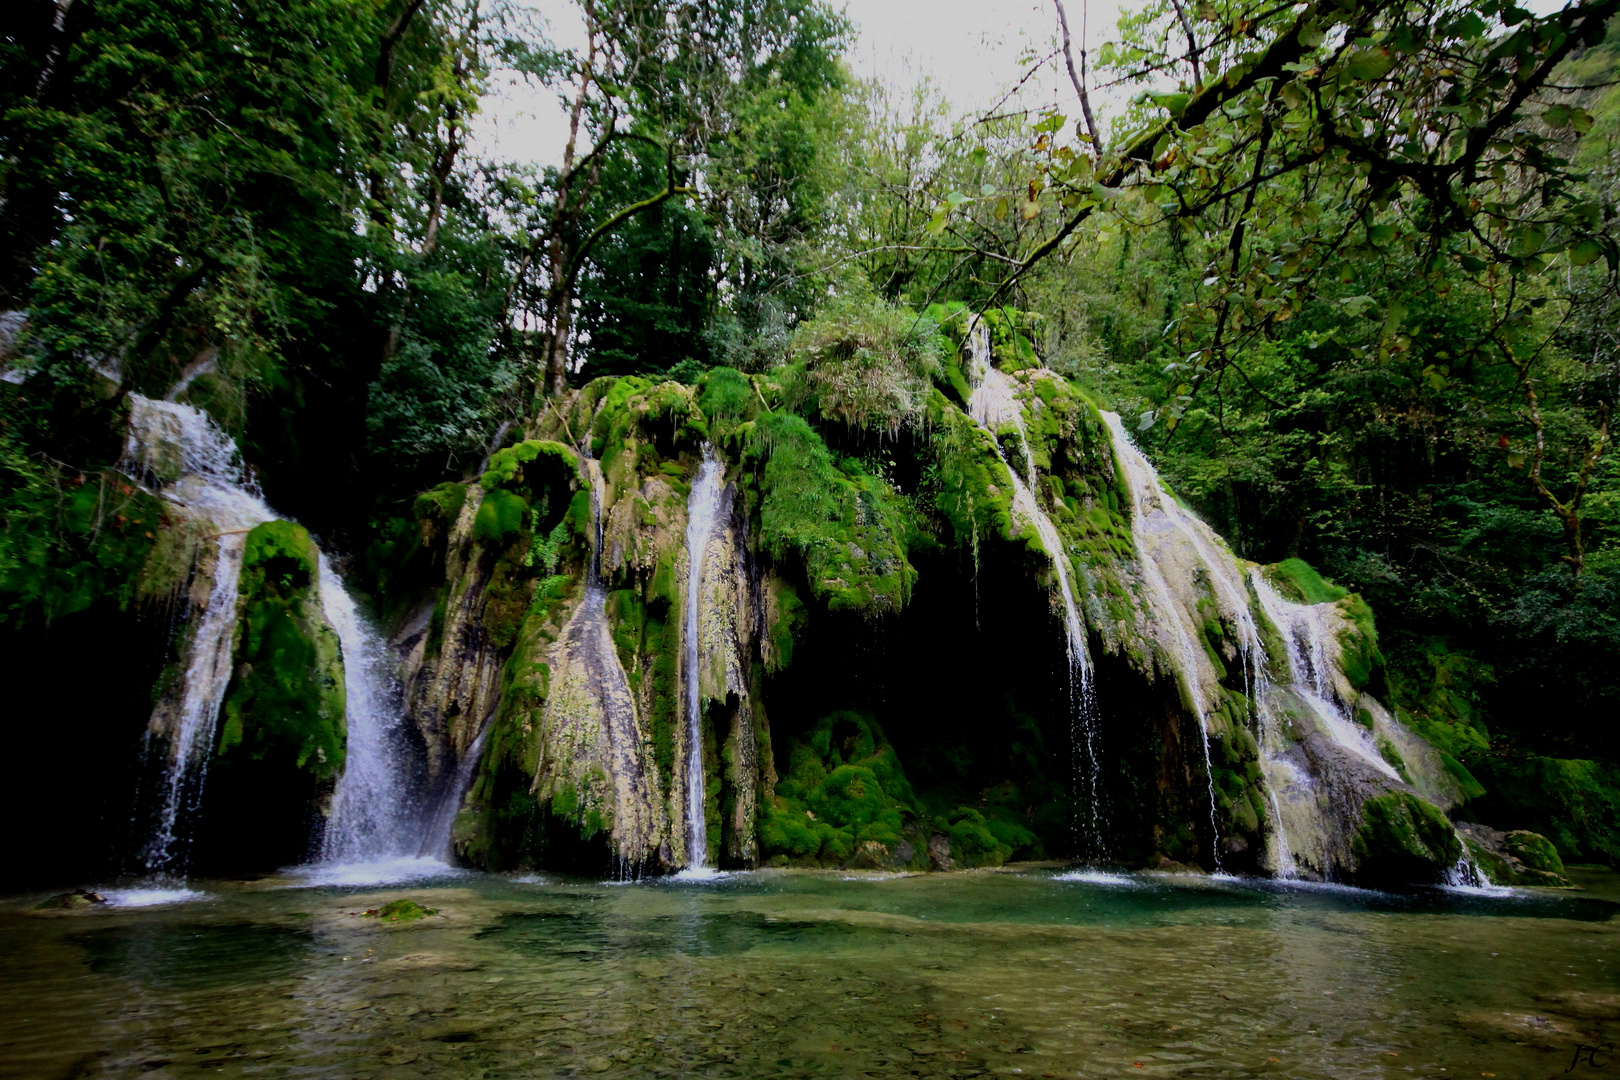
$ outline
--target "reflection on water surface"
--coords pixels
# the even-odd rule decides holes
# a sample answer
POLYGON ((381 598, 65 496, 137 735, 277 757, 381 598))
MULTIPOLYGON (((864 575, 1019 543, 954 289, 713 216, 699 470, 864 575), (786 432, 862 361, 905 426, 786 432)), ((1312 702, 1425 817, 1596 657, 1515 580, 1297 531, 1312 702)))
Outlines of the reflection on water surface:
POLYGON ((389 886, 311 886, 306 878, 206 884, 207 899, 153 907, 39 913, 21 898, 0 911, 0 1075, 23 1077, 383 1077, 680 1076, 1449 1077, 1562 1075, 1578 1045, 1620 1039, 1615 875, 1586 874, 1586 893, 1418 891, 1402 895, 1273 883, 1026 869, 1009 872, 912 876, 763 872, 618 886, 533 875, 520 879, 461 874, 389 886), (406 896, 438 913, 391 925, 363 913, 406 896))

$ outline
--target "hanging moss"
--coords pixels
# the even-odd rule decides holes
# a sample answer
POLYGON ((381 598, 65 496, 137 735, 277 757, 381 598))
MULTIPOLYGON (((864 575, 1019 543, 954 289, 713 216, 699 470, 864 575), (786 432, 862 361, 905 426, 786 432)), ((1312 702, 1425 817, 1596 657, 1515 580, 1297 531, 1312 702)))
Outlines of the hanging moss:
POLYGON ((498 451, 491 457, 489 467, 480 478, 480 485, 487 491, 503 486, 513 487, 526 485, 538 489, 543 474, 558 473, 567 478, 576 477, 578 470, 578 456, 571 448, 551 440, 528 440, 498 451))
POLYGON ((907 559, 907 550, 917 528, 909 507, 883 478, 865 473, 853 458, 839 468, 823 440, 803 418, 786 412, 762 416, 754 426, 752 458, 763 462, 759 482, 759 516, 763 547, 776 559, 795 552, 803 559, 812 589, 833 610, 896 610, 905 604, 917 574, 907 559))
POLYGON ((269 762, 276 767, 303 771, 321 782, 341 774, 345 758, 345 700, 341 651, 337 636, 322 614, 318 596, 318 552, 304 527, 279 519, 256 526, 247 536, 240 570, 240 604, 235 671, 223 703, 219 755, 269 762))
POLYGON ((519 532, 525 525, 529 507, 527 502, 520 496, 506 490, 497 488, 488 492, 480 504, 474 520, 473 534, 475 539, 487 543, 498 543, 519 532))
POLYGON ((761 401, 753 382, 741 372, 729 367, 717 367, 709 371, 701 381, 698 402, 712 429, 721 426, 732 427, 753 419, 760 408, 761 401))

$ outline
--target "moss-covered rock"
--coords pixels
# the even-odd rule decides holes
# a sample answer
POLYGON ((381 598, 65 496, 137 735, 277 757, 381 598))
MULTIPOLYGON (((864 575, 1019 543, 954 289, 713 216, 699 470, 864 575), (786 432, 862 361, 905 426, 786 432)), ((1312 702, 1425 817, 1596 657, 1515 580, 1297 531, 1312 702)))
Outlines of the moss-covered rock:
POLYGON ((331 781, 342 772, 345 759, 345 696, 341 650, 335 631, 326 621, 318 597, 319 555, 306 529, 294 523, 278 520, 259 525, 247 535, 241 562, 235 670, 223 703, 218 752, 222 757, 243 756, 307 774, 319 781, 331 781))
POLYGON ((1476 867, 1495 885, 1569 887, 1564 865, 1555 846, 1542 835, 1525 830, 1504 833, 1481 825, 1463 823, 1456 826, 1476 867))
POLYGON ((1367 799, 1362 805, 1362 822, 1353 840, 1352 849, 1357 862, 1355 877, 1359 883, 1431 882, 1440 880, 1449 869, 1455 866, 1462 854, 1462 846, 1451 823, 1441 811, 1418 797, 1405 792, 1394 792, 1367 799))
POLYGON ((1469 815, 1501 829, 1532 831, 1548 838, 1565 860, 1620 866, 1620 766, 1598 761, 1528 756, 1518 757, 1478 756, 1468 763, 1486 791, 1467 805, 1469 815))
POLYGON ((366 917, 373 917, 384 923, 396 924, 416 921, 438 914, 437 909, 428 908, 411 899, 403 898, 391 901, 378 908, 367 910, 362 914, 366 917))

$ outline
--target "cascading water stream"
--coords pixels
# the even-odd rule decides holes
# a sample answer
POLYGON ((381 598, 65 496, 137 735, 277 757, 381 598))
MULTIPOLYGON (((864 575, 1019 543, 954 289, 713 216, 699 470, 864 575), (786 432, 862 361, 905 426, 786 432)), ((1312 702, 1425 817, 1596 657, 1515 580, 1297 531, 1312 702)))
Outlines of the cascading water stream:
POLYGON ((158 821, 143 851, 144 868, 157 875, 183 875, 187 853, 184 844, 185 819, 200 806, 223 698, 230 679, 237 617, 239 577, 247 531, 275 516, 243 474, 235 445, 206 415, 191 407, 130 393, 131 417, 122 470, 147 482, 185 515, 210 522, 218 530, 212 584, 202 615, 190 637, 177 706, 159 705, 146 737, 149 755, 159 748, 154 736, 166 736, 158 821))
POLYGON ((1311 710, 1333 741, 1391 779, 1400 782, 1401 776, 1379 753, 1365 730, 1356 724, 1347 707, 1341 702, 1329 676, 1327 631, 1322 622, 1327 615, 1320 609, 1332 606, 1299 604, 1283 599, 1257 570, 1251 577, 1255 592, 1266 615, 1277 627, 1283 637, 1295 693, 1311 710))
POLYGON ((989 435, 996 454, 1006 468, 1014 489, 1013 507, 1016 515, 1033 525, 1053 564, 1062 601, 1067 657, 1070 671, 1071 737, 1076 745, 1084 741, 1089 764, 1086 776, 1092 846, 1099 854, 1106 854, 1100 807, 1100 761, 1095 742, 1097 725, 1092 663, 1085 629, 1073 593, 1067 547, 1056 526, 1042 508, 1036 496, 1037 476, 1020 402, 1011 379, 992 364, 988 331, 980 329, 969 338, 969 378, 974 386, 968 402, 970 416, 989 435), (1021 472, 1009 463, 995 430, 1010 423, 1017 433, 1024 468, 1021 472))
POLYGON ((1180 663, 1182 677, 1198 719, 1207 779, 1215 865, 1220 868, 1220 840, 1212 760, 1209 747, 1208 707, 1199 675, 1200 650, 1154 554, 1154 542, 1150 530, 1150 516, 1157 516, 1179 532, 1186 533, 1169 508, 1181 509, 1161 491, 1157 473, 1127 435, 1117 414, 1103 411, 1102 416, 1112 436, 1116 454, 1125 472, 1132 496, 1133 510, 1131 524, 1144 582, 1148 587, 1151 602, 1158 608, 1155 624, 1169 633, 1180 663))
POLYGON ((689 869, 698 870, 707 867, 707 840, 702 728, 702 701, 700 681, 700 619, 703 595, 703 568, 707 548, 722 509, 724 492, 723 469, 711 446, 705 445, 701 465, 689 495, 686 537, 688 573, 684 613, 684 638, 687 728, 686 801, 688 831, 687 840, 687 864, 689 869))
POLYGON ((319 593, 322 606, 340 641, 344 665, 347 735, 345 768, 338 782, 322 846, 322 861, 329 864, 375 862, 412 855, 422 847, 422 829, 416 818, 402 743, 403 710, 386 643, 365 620, 324 553, 319 557, 319 593))
MULTIPOLYGON (((238 582, 245 539, 239 534, 225 534, 218 538, 215 575, 206 608, 192 641, 175 728, 170 738, 168 758, 162 781, 162 800, 156 830, 142 851, 146 870, 163 874, 183 864, 183 853, 176 850, 182 815, 195 813, 200 802, 221 704, 230 676, 233 638, 237 612, 238 582)), ((150 749, 152 734, 149 729, 147 739, 150 749)))
MULTIPOLYGON (((232 654, 237 623, 239 578, 248 531, 278 517, 243 473, 235 443, 198 409, 170 401, 154 401, 132 392, 130 429, 122 468, 147 482, 185 515, 208 522, 220 530, 209 598, 189 641, 178 705, 169 711, 161 704, 147 736, 150 747, 154 732, 168 735, 158 822, 143 854, 147 870, 161 875, 184 871, 184 818, 198 810, 217 731, 220 707, 232 673, 232 654)), ((385 644, 364 619, 324 552, 319 554, 317 587, 324 614, 338 635, 343 660, 346 698, 346 765, 338 785, 322 851, 323 863, 374 861, 415 853, 423 831, 414 819, 401 747, 402 713, 385 644)))

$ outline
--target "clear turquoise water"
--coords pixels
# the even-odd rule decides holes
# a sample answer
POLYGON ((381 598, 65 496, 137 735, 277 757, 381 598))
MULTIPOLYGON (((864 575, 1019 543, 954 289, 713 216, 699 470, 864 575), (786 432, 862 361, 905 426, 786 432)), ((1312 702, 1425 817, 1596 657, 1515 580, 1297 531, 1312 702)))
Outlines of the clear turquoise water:
POLYGON ((117 1076, 420 1077, 641 1076, 1431 1077, 1620 1075, 1620 1059, 1600 1070, 1585 1062, 1566 1075, 1577 1046, 1620 1038, 1620 890, 1612 873, 1584 874, 1582 892, 1387 894, 1140 874, 1113 883, 1063 880, 1051 868, 905 877, 810 872, 753 872, 705 882, 606 883, 461 874, 389 888, 304 887, 296 877, 192 884, 204 898, 142 908, 38 913, 33 896, 0 904, 0 1076, 117 1076), (438 911, 424 920, 388 926, 363 912, 406 896, 438 911))

